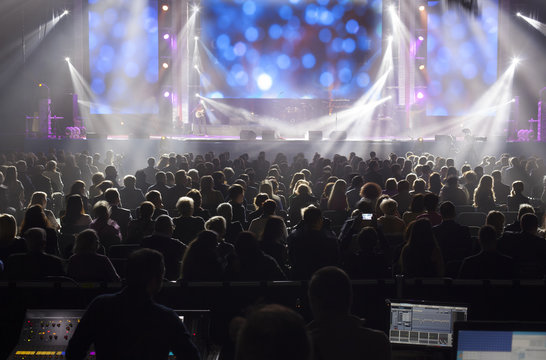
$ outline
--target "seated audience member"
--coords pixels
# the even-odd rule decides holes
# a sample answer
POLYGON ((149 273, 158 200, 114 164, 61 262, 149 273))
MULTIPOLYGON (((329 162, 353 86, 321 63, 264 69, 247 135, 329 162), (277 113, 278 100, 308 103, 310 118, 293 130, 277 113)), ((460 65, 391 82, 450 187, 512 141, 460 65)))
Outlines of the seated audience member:
POLYGON ((447 267, 449 262, 459 262, 472 254, 472 240, 469 228, 466 226, 461 225, 455 221, 456 217, 456 210, 454 204, 448 201, 441 204, 440 207, 440 213, 443 221, 440 224, 433 227, 433 232, 443 256, 444 263, 447 267))
POLYGON ((517 233, 521 231, 520 221, 523 216, 524 215, 528 213, 534 214, 535 212, 534 208, 531 205, 527 204, 522 204, 519 206, 517 218, 515 219, 513 223, 506 225, 505 229, 503 230, 506 232, 513 232, 517 233))
POLYGON ((419 219, 414 222, 407 242, 402 249, 400 257, 400 266, 402 274, 408 277, 442 277, 444 272, 444 265, 441 251, 437 243, 433 233, 431 223, 426 219, 419 219))
POLYGON ((381 186, 373 182, 367 182, 361 189, 360 194, 362 198, 357 202, 356 208, 360 210, 363 213, 374 213, 376 208, 376 204, 379 197, 381 196, 382 192, 381 186))
POLYGON ((449 201, 456 206, 462 206, 468 204, 468 197, 465 191, 458 186, 458 180, 457 176, 449 176, 446 181, 446 184, 442 188, 439 195, 440 201, 441 202, 449 201))
POLYGON ((174 227, 172 219, 166 215, 162 215, 155 220, 155 230, 153 234, 144 238, 142 241, 142 247, 157 250, 163 255, 165 263, 165 278, 172 281, 179 279, 181 267, 180 267, 183 256, 186 250, 186 246, 180 241, 176 239, 173 239, 173 231, 174 227))
POLYGON ((88 307, 69 342, 66 352, 66 358, 70 360, 87 358, 90 346, 93 344, 98 358, 119 359, 167 359, 171 351, 178 359, 200 360, 199 353, 183 323, 174 311, 154 302, 153 297, 161 290, 165 268, 161 253, 148 249, 142 249, 131 254, 127 263, 127 287, 117 294, 102 295, 95 299, 88 307), (103 326, 107 323, 116 324, 116 326, 103 326))
POLYGON ((118 189, 121 187, 118 182, 117 178, 118 174, 116 167, 112 165, 109 165, 105 167, 104 172, 105 176, 105 180, 108 180, 112 182, 114 188, 118 189))
POLYGON ((5 207, 14 209, 16 211, 20 211, 23 209, 23 205, 25 201, 25 191, 23 185, 20 180, 18 180, 17 172, 17 168, 14 166, 8 166, 5 170, 5 178, 3 182, 5 192, 7 195, 7 202, 5 207))
POLYGON ((185 244, 189 244, 204 228, 205 221, 201 218, 193 215, 194 203, 192 198, 186 197, 182 197, 177 200, 176 207, 180 216, 173 219, 174 225, 175 225, 174 236, 176 238, 185 244))
POLYGON ((425 213, 418 215, 416 219, 424 218, 429 220, 433 226, 440 224, 442 220, 441 215, 437 211, 438 204, 439 200, 438 196, 432 193, 429 193, 425 195, 423 200, 425 209, 425 213))
POLYGON ((65 194, 65 199, 67 202, 68 197, 72 195, 80 195, 85 213, 88 213, 90 208, 95 204, 103 193, 108 187, 111 187, 111 183, 103 181, 99 186, 101 190, 101 195, 92 199, 91 202, 88 197, 85 183, 80 180, 76 180, 72 185, 69 192, 65 194))
POLYGON ((397 208, 399 207, 395 200, 387 198, 381 202, 380 206, 381 212, 384 214, 377 221, 379 229, 386 235, 403 235, 405 228, 405 223, 399 216, 397 208))
POLYGON ((515 181, 512 185, 512 189, 510 194, 507 198, 507 205, 509 211, 518 211, 521 204, 530 204, 530 199, 523 194, 524 188, 524 183, 521 181, 515 181))
POLYGON ((216 213, 224 218, 226 222, 225 240, 230 244, 234 244, 237 237, 240 233, 244 230, 242 224, 238 221, 232 221, 232 217, 233 215, 232 211, 232 207, 230 203, 221 203, 216 210, 216 213))
POLYGON ((90 225, 89 228, 95 230, 99 237, 100 242, 104 247, 107 254, 110 246, 120 244, 122 239, 118 224, 110 218, 110 210, 107 201, 98 201, 93 208, 94 219, 90 225))
MULTIPOLYGON (((185 281, 223 281, 224 277, 223 267, 218 258, 217 245, 218 247, 218 235, 213 231, 205 230, 199 234, 197 238, 190 243, 185 253, 182 263, 181 279, 185 281)), ((213 220, 214 218, 209 219, 209 221, 213 220)))
POLYGON ((89 198, 92 199, 102 194, 102 190, 98 186, 105 180, 104 175, 102 172, 97 172, 92 175, 91 180, 92 184, 89 188, 89 198))
POLYGON ((431 193, 430 192, 426 190, 426 181, 420 178, 418 178, 414 181, 413 185, 413 189, 414 190, 410 191, 410 195, 414 196, 418 194, 422 194, 425 195, 429 193, 431 193))
POLYGON ((204 221, 207 221, 210 217, 209 212, 201 207, 201 203, 202 199, 200 192, 196 189, 191 189, 187 194, 186 196, 192 198, 194 201, 194 209, 193 216, 201 217, 204 221))
POLYGON ((227 278, 233 281, 266 281, 285 280, 286 276, 275 259, 269 255, 265 254, 260 248, 258 240, 254 234, 250 232, 243 231, 239 235, 235 244, 235 255, 231 258, 226 274, 227 278))
POLYGON ((52 191, 54 192, 58 192, 62 193, 64 188, 64 185, 61 178, 61 173, 57 171, 57 162, 53 160, 49 160, 46 164, 45 169, 42 174, 50 179, 52 187, 52 191))
POLYGON ((38 165, 34 167, 34 174, 31 178, 32 183, 35 189, 35 192, 42 192, 46 194, 47 198, 51 198, 53 192, 52 187, 51 180, 43 174, 45 170, 43 165, 38 165))
POLYGON ((170 188, 167 184, 167 178, 165 172, 161 171, 158 171, 155 175, 155 184, 154 184, 147 189, 147 192, 156 191, 158 191, 161 195, 161 199, 166 199, 168 195, 168 191, 170 188))
POLYGON ((76 237, 74 248, 74 254, 68 259, 67 275, 75 280, 79 282, 112 281, 119 281, 120 279, 117 273, 108 257, 97 253, 100 245, 98 236, 94 230, 88 229, 79 233, 76 237))
POLYGON ((521 217, 521 232, 515 237, 510 237, 502 240, 504 243, 501 251, 514 259, 515 275, 518 278, 543 278, 546 272, 546 240, 537 236, 538 224, 538 219, 536 215, 531 213, 527 213, 521 217))
POLYGON ((391 359, 391 349, 389 341, 385 334, 379 331, 364 327, 364 321, 351 314, 351 310, 353 292, 350 280, 346 273, 337 267, 325 267, 315 272, 309 284, 308 293, 310 305, 314 320, 307 326, 313 343, 314 351, 314 359, 328 360, 341 359, 352 360, 363 359, 386 360, 391 359))
POLYGON ((292 279, 309 279, 315 270, 325 266, 339 264, 339 250, 337 240, 332 232, 324 227, 322 213, 319 209, 313 206, 309 206, 303 210, 303 221, 302 225, 292 232, 287 239, 289 250, 290 263, 292 264, 292 279))
POLYGON ((509 279, 513 277, 513 259, 497 251, 497 232, 492 226, 486 225, 480 229, 479 236, 479 240, 481 252, 476 255, 465 258, 462 263, 459 273, 459 278, 470 279, 509 279))
POLYGON ((429 191, 435 194, 435 195, 439 196, 441 190, 443 185, 442 184, 440 173, 434 172, 430 175, 429 182, 429 191))
POLYGON ((143 238, 152 234, 155 228, 155 222, 152 218, 153 212, 154 214, 155 206, 150 201, 145 201, 141 203, 139 209, 139 217, 136 219, 130 221, 128 228, 128 234, 127 243, 134 244, 141 244, 143 238))
POLYGON ((338 179, 334 184, 327 201, 327 209, 335 211, 345 212, 349 209, 347 198, 345 194, 347 187, 347 183, 342 179, 338 179))
POLYGON ((235 184, 230 186, 228 190, 228 196, 229 200, 228 202, 232 208, 232 222, 239 222, 242 226, 245 230, 248 226, 246 216, 246 210, 243 204, 244 200, 244 189, 240 184, 235 184))
POLYGON ((76 234, 86 229, 88 229, 92 221, 91 217, 85 213, 84 206, 80 195, 75 194, 71 195, 67 199, 66 210, 64 214, 61 218, 61 232, 64 234, 76 234))
POLYGON ((395 178, 388 178, 385 183, 385 189, 382 193, 385 195, 387 195, 390 197, 396 196, 398 192, 397 187, 397 182, 395 178))
POLYGON ((217 247, 217 253, 222 265, 224 269, 227 265, 229 257, 233 254, 234 250, 234 245, 230 243, 225 240, 226 228, 226 221, 224 217, 220 216, 214 216, 208 220, 205 224, 205 229, 216 233, 218 242, 217 247))
POLYGON ((295 195, 292 200, 291 205, 289 209, 289 216, 291 225, 294 226, 298 224, 301 220, 301 210, 306 207, 310 205, 318 205, 318 201, 312 194, 311 188, 308 184, 304 183, 300 183, 296 188, 295 195))
POLYGON ((398 214, 404 214, 408 210, 411 204, 413 197, 409 193, 410 189, 409 184, 406 180, 400 180, 397 185, 397 194, 391 198, 396 201, 398 205, 398 214))
POLYGON ((425 213, 424 199, 424 195, 420 194, 416 194, 413 198, 410 206, 408 211, 405 212, 402 217, 406 225, 416 220, 418 216, 425 213))
POLYGON ((52 228, 56 230, 60 230, 60 225, 59 225, 55 216, 51 210, 47 209, 47 193, 40 191, 35 191, 32 195, 29 203, 27 207, 29 208, 33 205, 40 205, 44 211, 48 221, 52 228))
POLYGON ((23 234, 27 250, 26 253, 13 254, 8 257, 5 269, 6 278, 9 280, 25 280, 29 281, 38 280, 42 280, 50 276, 65 276, 61 259, 55 256, 48 254, 44 251, 46 248, 46 231, 42 228, 30 228, 23 234))
POLYGON ((156 220, 158 216, 164 215, 169 215, 167 210, 165 209, 164 208, 162 196, 160 192, 156 190, 152 190, 152 191, 147 192, 145 196, 146 200, 147 201, 151 202, 154 206, 154 212, 151 219, 156 220))
POLYGON ((264 253, 272 256, 283 270, 287 268, 288 264, 288 255, 286 243, 287 236, 287 232, 285 224, 282 218, 274 215, 267 218, 265 225, 264 230, 260 238, 259 246, 264 253))
POLYGON ((360 194, 360 190, 364 183, 363 177, 359 175, 355 175, 351 180, 351 185, 346 193, 347 201, 350 209, 355 209, 358 202, 361 198, 360 194))
POLYGON ((121 202, 127 209, 133 210, 137 208, 141 203, 145 201, 144 195, 141 189, 136 187, 136 176, 128 175, 123 178, 124 187, 119 190, 121 202))
POLYGON ((56 255, 58 254, 57 234, 54 228, 49 223, 41 205, 31 205, 26 211, 21 225, 20 234, 24 237, 24 233, 31 228, 39 228, 43 229, 46 233, 46 243, 45 252, 49 254, 56 255))
POLYGON ((495 194, 496 202, 499 204, 507 204, 507 200, 510 193, 510 186, 502 183, 502 178, 501 171, 495 169, 491 174, 494 181, 493 190, 495 194))
POLYGON ((476 211, 481 212, 487 213, 492 210, 496 209, 495 201, 496 201, 495 195, 493 189, 493 178, 488 175, 483 175, 479 181, 479 183, 474 192, 474 196, 473 197, 474 201, 473 205, 476 209, 476 211))
POLYGON ((305 324, 301 316, 292 310, 280 305, 266 305, 250 314, 246 320, 242 320, 242 328, 238 331, 235 360, 311 360, 312 346, 309 336, 305 328, 305 324))
MULTIPOLYGON (((249 227, 249 231, 253 233, 258 237, 261 237, 264 231, 265 225, 269 217, 274 216, 276 209, 276 201, 269 199, 264 202, 263 209, 263 214, 258 218, 252 221, 249 227)), ((286 235, 283 240, 285 240, 287 236, 287 232, 286 227, 284 227, 284 231, 286 235)))
POLYGON ((20 253, 25 253, 27 250, 25 242, 23 238, 17 237, 17 226, 16 219, 12 215, 6 214, 0 214, 0 261, 6 264, 8 257, 13 254, 20 253))
POLYGON ((372 227, 364 227, 357 236, 358 248, 357 253, 346 253, 344 261, 345 267, 353 279, 369 279, 388 278, 392 277, 390 269, 390 261, 388 255, 380 249, 379 242, 379 236, 376 230, 372 227))
POLYGON ((208 213, 215 214, 217 207, 225 200, 220 191, 214 189, 214 182, 212 176, 206 175, 201 177, 200 182, 200 191, 202 198, 202 207, 210 212, 208 213))
POLYGON ((263 212, 263 206, 265 202, 265 201, 269 199, 268 195, 264 193, 260 193, 255 196, 253 204, 255 208, 254 212, 249 213, 247 217, 247 221, 251 224, 253 220, 254 220, 262 216, 263 212))
POLYGON ((486 224, 484 225, 488 225, 494 228, 496 233, 497 239, 501 238, 503 234, 504 229, 505 217, 503 213, 499 211, 490 211, 487 216, 486 219, 486 224))
POLYGON ((186 186, 187 182, 187 176, 185 170, 178 170, 175 174, 175 185, 168 190, 167 195, 168 193, 166 204, 167 209, 170 211, 176 208, 177 200, 182 197, 187 196, 185 195, 192 189, 186 186))
POLYGON ((123 208, 120 200, 120 196, 119 192, 117 188, 112 188, 105 191, 105 199, 108 203, 110 208, 110 218, 117 223, 120 228, 121 235, 123 240, 127 240, 129 222, 132 220, 132 216, 130 210, 123 208))

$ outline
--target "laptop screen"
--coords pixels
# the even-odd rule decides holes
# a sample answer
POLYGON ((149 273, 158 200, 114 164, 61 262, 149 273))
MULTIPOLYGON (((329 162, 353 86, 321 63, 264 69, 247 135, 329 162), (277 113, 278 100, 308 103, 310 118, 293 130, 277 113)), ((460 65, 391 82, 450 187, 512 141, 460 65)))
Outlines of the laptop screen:
POLYGON ((456 360, 509 360, 513 359, 540 360, 546 359, 546 323, 539 327, 534 324, 520 324, 492 323, 473 323, 462 326, 456 326, 456 360))
POLYGON ((452 347, 453 325, 455 321, 466 321, 468 309, 466 306, 428 303, 420 302, 390 301, 390 321, 389 338, 391 343, 423 346, 446 347, 452 347))

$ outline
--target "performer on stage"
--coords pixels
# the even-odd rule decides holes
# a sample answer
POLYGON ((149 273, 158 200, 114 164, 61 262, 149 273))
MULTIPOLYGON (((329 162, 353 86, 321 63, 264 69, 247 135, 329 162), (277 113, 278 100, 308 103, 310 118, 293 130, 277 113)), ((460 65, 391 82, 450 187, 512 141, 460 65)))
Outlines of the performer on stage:
POLYGON ((207 135, 207 131, 206 127, 207 123, 207 116, 205 108, 203 104, 199 103, 193 112, 194 116, 193 126, 193 130, 194 134, 201 135, 207 135))

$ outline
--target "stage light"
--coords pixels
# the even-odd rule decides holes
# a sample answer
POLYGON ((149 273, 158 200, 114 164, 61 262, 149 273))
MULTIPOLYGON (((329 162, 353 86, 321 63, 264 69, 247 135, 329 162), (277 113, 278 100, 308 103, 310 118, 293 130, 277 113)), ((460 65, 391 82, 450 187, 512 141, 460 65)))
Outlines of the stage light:
POLYGON ((517 66, 521 61, 519 57, 515 57, 513 58, 512 59, 512 64, 513 66, 517 66))
POLYGON ((196 41, 200 40, 199 39, 199 36, 195 36, 194 39, 196 41))
POLYGON ((424 70, 425 69, 425 65, 421 64, 419 67, 419 70, 424 70))
POLYGON ((425 6, 421 5, 420 7, 419 5, 419 11, 421 11, 421 12, 425 10, 425 6))
POLYGON ((70 62, 70 58, 69 57, 65 57, 65 59, 64 60, 69 63, 70 62))
POLYGON ((170 36, 167 32, 165 35, 164 33, 163 39, 167 40, 171 37, 170 36))
POLYGON ((389 12, 391 12, 391 14, 395 14, 396 11, 396 7, 394 5, 390 5, 388 8, 389 12))
POLYGON ((514 98, 509 102, 514 103, 516 102, 516 99, 514 98))
POLYGON ((522 15, 519 11, 516 15, 516 16, 521 17, 522 15))
POLYGON ((423 137, 419 137, 417 140, 418 142, 422 143, 424 141, 423 137))
POLYGON ((162 6, 162 10, 165 12, 169 10, 169 6, 166 4, 165 4, 162 6))
POLYGON ((198 71, 199 71, 199 69, 198 65, 194 65, 194 69, 198 71))
POLYGON ((164 69, 168 69, 169 68, 169 64, 167 62, 163 62, 162 66, 164 69))
POLYGON ((423 92, 418 91, 420 92, 417 93, 417 99, 421 100, 425 97, 424 96, 423 92))
POLYGON ((198 5, 194 5, 192 9, 193 12, 195 13, 199 12, 200 9, 198 5))
POLYGON ((389 42, 392 42, 393 40, 393 36, 391 35, 390 34, 387 38, 389 42))
POLYGON ((200 94, 199 93, 195 93, 195 97, 198 97, 196 98, 200 97, 200 94))
POLYGON ((163 94, 164 97, 167 98, 170 96, 170 92, 169 91, 165 91, 163 94))
POLYGON ((418 38, 419 41, 424 41, 424 38, 421 34, 418 38))
POLYGON ((69 11, 65 9, 61 15, 61 16, 65 16, 69 14, 69 11))
POLYGON ((38 87, 42 87, 43 85, 44 84, 40 83, 39 82, 38 87))

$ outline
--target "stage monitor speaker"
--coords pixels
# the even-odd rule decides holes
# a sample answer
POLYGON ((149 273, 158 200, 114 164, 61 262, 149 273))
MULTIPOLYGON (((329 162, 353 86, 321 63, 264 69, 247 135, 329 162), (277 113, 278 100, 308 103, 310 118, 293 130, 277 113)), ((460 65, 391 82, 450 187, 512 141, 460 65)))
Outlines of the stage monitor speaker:
POLYGON ((275 131, 273 130, 263 130, 262 133, 262 140, 275 140, 275 131))
POLYGON ((241 130, 240 133, 240 139, 243 140, 256 140, 257 136, 255 132, 250 130, 241 130))
POLYGON ((323 138, 323 132, 321 131, 309 131, 308 133, 308 137, 309 141, 321 141, 323 138))
POLYGON ((329 135, 330 140, 337 141, 346 140, 347 138, 347 132, 345 131, 334 131, 329 135))
POLYGON ((100 133, 88 132, 86 135, 86 139, 107 139, 107 135, 102 133, 100 133))

